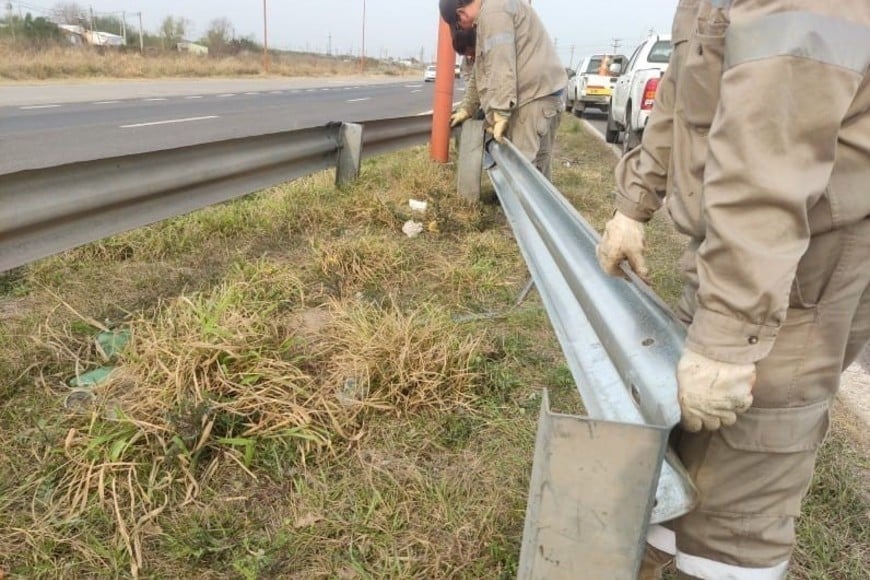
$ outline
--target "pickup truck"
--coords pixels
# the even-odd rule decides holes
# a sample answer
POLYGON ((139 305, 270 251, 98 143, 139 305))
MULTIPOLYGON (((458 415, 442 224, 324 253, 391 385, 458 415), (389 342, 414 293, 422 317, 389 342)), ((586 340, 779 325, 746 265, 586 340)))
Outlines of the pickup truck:
POLYGON ((576 71, 576 75, 570 78, 567 89, 566 102, 566 111, 572 112, 578 116, 582 116, 587 106, 596 107, 606 112, 612 91, 617 79, 616 75, 611 75, 610 71, 614 64, 625 66, 626 57, 622 55, 604 54, 595 54, 584 59, 576 71), (602 72, 606 74, 598 74, 602 72))
POLYGON ((623 151, 627 152, 640 144, 643 131, 650 116, 659 82, 667 67, 672 50, 671 36, 663 35, 650 35, 633 53, 625 70, 620 67, 611 67, 611 71, 619 75, 609 103, 605 138, 608 143, 617 143, 622 135, 623 151))

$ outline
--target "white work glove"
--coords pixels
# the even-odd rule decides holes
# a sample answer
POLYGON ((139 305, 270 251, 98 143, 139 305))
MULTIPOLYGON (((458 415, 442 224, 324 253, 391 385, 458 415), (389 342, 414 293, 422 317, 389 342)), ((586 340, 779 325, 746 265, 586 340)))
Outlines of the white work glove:
POLYGON ((644 244, 644 224, 628 217, 617 211, 612 219, 606 224, 604 233, 596 249, 596 254, 601 268, 609 275, 621 277, 620 263, 624 260, 628 261, 631 268, 641 279, 647 281, 649 272, 643 256, 644 244))
POLYGON ((489 130, 493 135, 494 139, 499 143, 503 143, 505 134, 507 130, 509 119, 509 115, 495 110, 492 114, 493 122, 492 126, 489 130))
POLYGON ((465 109, 461 108, 451 115, 450 120, 450 127, 452 128, 463 123, 465 121, 469 119, 472 115, 468 113, 465 109))
POLYGON ((696 432, 703 428, 712 431, 735 424, 738 415, 748 410, 753 402, 752 389, 756 379, 755 363, 739 364, 716 361, 686 348, 677 367, 678 397, 682 415, 682 424, 685 431, 696 432))

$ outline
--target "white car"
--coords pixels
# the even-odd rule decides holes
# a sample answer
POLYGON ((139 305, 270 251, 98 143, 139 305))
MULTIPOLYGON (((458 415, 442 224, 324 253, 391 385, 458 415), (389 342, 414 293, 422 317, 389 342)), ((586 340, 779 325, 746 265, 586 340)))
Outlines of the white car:
POLYGON ((436 77, 436 72, 437 68, 436 65, 430 65, 426 67, 424 74, 424 82, 434 82, 436 77))
POLYGON ((652 35, 634 51, 625 70, 621 72, 610 99, 605 137, 608 143, 617 143, 622 133, 623 149, 625 153, 640 144, 643 131, 651 113, 660 79, 667 68, 672 50, 671 35, 652 35))

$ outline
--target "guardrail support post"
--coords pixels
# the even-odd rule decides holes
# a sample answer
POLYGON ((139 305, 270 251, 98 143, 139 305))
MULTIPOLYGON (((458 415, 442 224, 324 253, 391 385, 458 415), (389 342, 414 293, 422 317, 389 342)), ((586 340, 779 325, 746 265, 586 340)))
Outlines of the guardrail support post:
POLYGON ((484 121, 470 119, 462 123, 457 156, 457 190, 460 196, 470 201, 480 201, 482 168, 484 153, 484 121))
POLYGON ((342 123, 339 132, 339 147, 336 176, 336 186, 341 187, 349 184, 355 180, 360 173, 362 146, 362 140, 363 126, 359 124, 349 123, 342 123))
POLYGON ((604 578, 616 580, 635 580, 640 565, 660 469, 669 431, 665 428, 596 420, 586 417, 554 413, 550 410, 548 396, 544 389, 542 401, 517 580, 572 580, 578 578, 604 578))

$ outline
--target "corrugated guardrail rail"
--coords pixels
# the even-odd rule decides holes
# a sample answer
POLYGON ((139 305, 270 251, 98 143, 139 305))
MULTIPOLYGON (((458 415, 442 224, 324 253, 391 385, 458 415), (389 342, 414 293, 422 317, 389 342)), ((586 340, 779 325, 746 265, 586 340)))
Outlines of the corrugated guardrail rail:
MULTIPOLYGON (((492 143, 490 150, 496 164, 489 172, 561 345, 590 417, 598 419, 671 428, 680 421, 675 372, 686 331, 656 296, 637 280, 633 284, 606 275, 597 264, 595 251, 599 236, 566 199, 509 143, 502 145, 492 143)), ((654 522, 671 519, 688 511, 694 503, 693 487, 678 462, 670 455, 663 467, 652 517, 654 522)))
POLYGON ((350 124, 334 123, 323 126, 195 145, 186 147, 22 171, 0 176, 0 273, 46 256, 112 235, 232 199, 318 171, 348 163, 358 171, 359 159, 427 142, 431 131, 431 114, 350 124))

